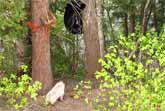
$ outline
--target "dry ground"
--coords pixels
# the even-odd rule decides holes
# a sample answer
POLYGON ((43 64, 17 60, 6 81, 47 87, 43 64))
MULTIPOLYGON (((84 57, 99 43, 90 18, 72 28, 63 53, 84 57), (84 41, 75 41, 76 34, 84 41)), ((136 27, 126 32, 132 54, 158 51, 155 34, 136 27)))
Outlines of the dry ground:
MULTIPOLYGON (((79 99, 77 99, 77 100, 73 98, 73 89, 75 86, 79 81, 77 81, 73 79, 68 79, 68 78, 66 79, 61 79, 65 82, 66 86, 64 101, 59 101, 53 105, 45 106, 43 105, 43 101, 42 97, 39 97, 38 102, 31 102, 29 106, 19 111, 94 111, 94 110, 91 105, 87 104, 86 105, 83 98, 79 99)), ((7 108, 5 104, 5 100, 0 98, 0 111, 15 111, 17 110, 7 108)), ((93 95, 92 93, 93 98, 95 97, 97 92, 98 92, 97 89, 93 89, 92 91, 93 95)), ((56 81, 55 84, 57 81, 56 79, 56 81)))

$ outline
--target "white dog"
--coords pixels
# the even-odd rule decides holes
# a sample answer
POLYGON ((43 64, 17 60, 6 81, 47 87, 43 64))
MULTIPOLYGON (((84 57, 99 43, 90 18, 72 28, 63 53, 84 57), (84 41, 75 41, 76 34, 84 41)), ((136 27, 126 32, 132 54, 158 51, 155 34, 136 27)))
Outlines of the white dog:
POLYGON ((63 99, 65 86, 64 82, 60 81, 58 82, 57 82, 53 88, 47 93, 46 97, 46 101, 51 103, 53 105, 59 98, 62 102, 63 99))

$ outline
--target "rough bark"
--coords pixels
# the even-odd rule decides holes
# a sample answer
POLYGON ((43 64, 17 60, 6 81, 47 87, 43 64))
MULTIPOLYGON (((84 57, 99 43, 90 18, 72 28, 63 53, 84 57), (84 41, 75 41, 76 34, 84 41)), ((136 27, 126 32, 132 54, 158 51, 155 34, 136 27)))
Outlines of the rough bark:
POLYGON ((84 31, 85 47, 85 55, 86 59, 85 62, 85 66, 87 74, 88 79, 89 78, 93 78, 94 77, 94 73, 101 68, 99 64, 98 63, 98 59, 101 58, 100 49, 100 45, 98 31, 98 26, 96 12, 96 4, 95 0, 86 0, 86 5, 87 5, 84 16, 84 31))
MULTIPOLYGON (((37 32, 33 33, 32 36, 32 78, 35 82, 37 80, 41 82, 42 84, 42 88, 40 92, 41 93, 46 93, 52 86, 53 82, 53 78, 51 70, 50 55, 50 43, 49 38, 48 29, 42 27, 38 29, 37 32)), ((48 5, 48 0, 32 0, 32 22, 36 24, 40 24, 41 26, 41 17, 45 16, 47 15, 48 5)))
POLYGON ((102 30, 102 20, 103 10, 101 4, 102 6, 103 1, 101 0, 96 0, 96 7, 97 11, 96 9, 97 17, 98 29, 98 33, 100 45, 100 53, 102 58, 104 57, 105 51, 104 45, 105 47, 104 42, 104 40, 105 42, 102 30))

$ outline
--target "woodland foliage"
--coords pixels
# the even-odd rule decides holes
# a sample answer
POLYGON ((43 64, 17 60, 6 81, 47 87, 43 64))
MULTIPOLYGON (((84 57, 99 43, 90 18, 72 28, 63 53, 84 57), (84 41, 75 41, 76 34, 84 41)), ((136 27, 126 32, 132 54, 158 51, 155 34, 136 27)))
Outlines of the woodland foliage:
POLYGON ((109 53, 105 55, 105 59, 100 59, 99 62, 103 67, 101 71, 96 72, 96 79, 101 81, 100 86, 101 93, 94 101, 95 106, 97 111, 106 111, 110 109, 116 109, 122 111, 126 111, 124 110, 131 111, 154 111, 158 109, 164 111, 165 109, 165 70, 165 44, 164 46, 165 38, 165 31, 163 28, 159 38, 156 33, 148 32, 145 36, 140 33, 135 33, 131 34, 127 37, 123 36, 124 35, 119 36, 118 41, 118 45, 110 46, 109 49, 109 53))
MULTIPOLYGON (((98 61, 102 67, 101 71, 97 71, 95 75, 97 80, 101 81, 99 85, 100 95, 91 101, 87 98, 84 100, 88 103, 91 102, 96 111, 106 111, 115 109, 121 111, 153 111, 158 110, 165 111, 165 29, 163 25, 165 22, 165 1, 163 0, 101 0, 101 8, 102 31, 104 36, 106 56, 98 61), (141 30, 146 25, 147 28, 144 34, 141 30), (150 3, 148 7, 146 2, 150 3), (144 23, 147 16, 146 23, 144 23), (148 14, 144 14, 145 11, 148 14)), ((27 95, 36 100, 37 91, 42 86, 38 82, 33 84, 31 77, 27 76, 31 71, 31 43, 29 43, 31 36, 30 30, 23 24, 27 21, 31 21, 30 14, 30 4, 29 0, 0 0, 0 72, 4 72, 5 76, 2 78, 2 73, 0 73, 0 96, 5 95, 8 103, 16 108, 21 108, 27 105, 27 95), (21 40, 25 48, 24 56, 20 59, 17 53, 15 45, 17 40, 21 40), (23 75, 17 78, 16 73, 19 72, 19 63, 20 61, 27 64, 30 68, 22 67, 27 71, 22 73, 23 75)), ((60 77, 65 76, 71 76, 79 80, 83 80, 85 76, 84 65, 85 58, 84 55, 84 39, 83 35, 75 35, 71 34, 65 29, 63 16, 64 16, 65 7, 69 0, 50 0, 49 6, 51 10, 56 17, 56 23, 50 31, 51 47, 51 61, 53 74, 60 77)), ((92 81, 81 81, 74 90, 76 91, 74 98, 79 99, 85 89, 89 92, 85 95, 91 94, 92 86, 91 88, 92 81)))

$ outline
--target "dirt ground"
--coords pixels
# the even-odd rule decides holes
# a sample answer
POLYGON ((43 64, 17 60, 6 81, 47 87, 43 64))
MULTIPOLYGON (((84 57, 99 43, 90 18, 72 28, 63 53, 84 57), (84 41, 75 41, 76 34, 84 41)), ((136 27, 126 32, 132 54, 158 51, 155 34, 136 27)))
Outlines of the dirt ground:
MULTIPOLYGON (((43 99, 39 98, 38 101, 39 102, 31 102, 29 106, 28 106, 22 110, 16 110, 19 111, 94 111, 94 110, 91 105, 85 103, 83 98, 79 99, 74 99, 73 96, 73 89, 75 86, 79 81, 78 81, 71 79, 65 79, 62 81, 64 81, 66 86, 64 99, 63 101, 59 101, 55 103, 55 105, 44 106, 43 103, 43 99)), ((4 100, 0 98, 0 111, 17 111, 14 109, 10 109, 5 107, 5 100, 4 100)), ((94 89, 92 91, 93 95, 92 93, 93 99, 96 95, 97 91, 98 90, 94 89)), ((56 80, 55 84, 58 81, 60 80, 56 80)), ((85 94, 84 97, 85 99, 85 94)))

